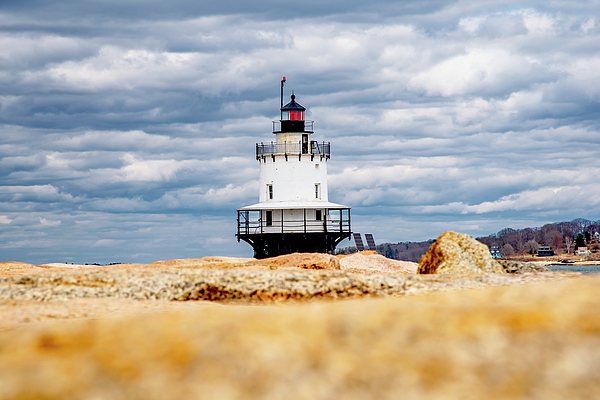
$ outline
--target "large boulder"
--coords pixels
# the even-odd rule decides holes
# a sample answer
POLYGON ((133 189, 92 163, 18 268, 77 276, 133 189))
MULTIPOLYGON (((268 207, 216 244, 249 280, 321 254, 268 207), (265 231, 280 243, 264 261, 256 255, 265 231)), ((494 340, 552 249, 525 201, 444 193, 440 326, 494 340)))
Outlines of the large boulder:
POLYGON ((418 270, 418 274, 443 274, 456 273, 463 274, 504 273, 504 270, 500 264, 491 257, 488 247, 468 235, 449 231, 439 236, 426 253, 420 259, 418 270))

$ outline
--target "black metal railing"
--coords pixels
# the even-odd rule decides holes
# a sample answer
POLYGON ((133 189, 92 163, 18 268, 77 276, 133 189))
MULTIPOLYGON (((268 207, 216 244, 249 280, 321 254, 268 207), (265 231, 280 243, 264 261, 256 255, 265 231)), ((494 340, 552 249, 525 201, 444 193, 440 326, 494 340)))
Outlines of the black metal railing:
POLYGON ((319 143, 316 141, 311 141, 311 154, 319 155, 323 155, 329 157, 330 157, 330 142, 323 142, 319 143))
POLYGON ((290 132, 301 132, 314 133, 314 121, 308 120, 304 120, 306 121, 273 121, 273 133, 282 133, 282 122, 283 122, 284 128, 286 128, 286 133, 289 129, 290 132))
POLYGON ((279 143, 275 142, 265 143, 256 143, 256 158, 260 159, 261 157, 274 156, 303 155, 310 155, 330 158, 330 142, 323 142, 311 141, 310 146, 304 145, 300 142, 295 143, 293 142, 287 142, 279 143))
POLYGON ((238 210, 238 235, 247 235, 273 233, 307 233, 332 232, 351 233, 351 225, 349 209, 340 210, 334 209, 328 209, 324 219, 320 220, 308 220, 307 218, 281 219, 281 214, 278 219, 271 219, 268 224, 266 220, 260 219, 260 211, 250 211, 238 210))

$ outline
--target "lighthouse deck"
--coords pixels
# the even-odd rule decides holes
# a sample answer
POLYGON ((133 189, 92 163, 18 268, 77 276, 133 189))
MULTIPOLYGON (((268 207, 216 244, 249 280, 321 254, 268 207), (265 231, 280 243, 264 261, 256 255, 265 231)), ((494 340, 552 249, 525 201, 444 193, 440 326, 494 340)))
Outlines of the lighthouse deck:
POLYGON ((254 252, 254 257, 259 259, 297 252, 311 252, 326 253, 333 252, 338 244, 344 239, 351 237, 350 216, 350 208, 342 206, 344 208, 332 209, 303 208, 287 209, 238 209, 237 230, 236 236, 238 241, 242 240, 252 245, 254 252))
POLYGON ((324 157, 328 159, 330 158, 330 142, 323 142, 311 141, 310 146, 302 144, 301 142, 286 142, 280 143, 276 142, 264 143, 256 143, 256 159, 260 160, 261 157, 273 156, 295 156, 308 155, 324 157))
POLYGON ((298 233, 338 233, 351 234, 351 226, 350 207, 341 206, 338 208, 310 208, 278 209, 274 208, 268 209, 249 209, 250 207, 237 210, 238 214, 238 223, 237 236, 242 238, 246 235, 250 235, 298 233), (271 213, 267 216, 267 212, 271 213))

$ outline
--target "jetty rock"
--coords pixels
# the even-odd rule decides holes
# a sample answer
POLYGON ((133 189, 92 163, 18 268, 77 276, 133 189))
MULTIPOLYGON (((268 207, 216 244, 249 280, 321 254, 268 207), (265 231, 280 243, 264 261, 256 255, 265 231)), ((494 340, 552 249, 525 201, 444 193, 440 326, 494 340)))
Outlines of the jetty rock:
POLYGON ((368 253, 364 252, 360 252, 345 256, 339 257, 341 269, 349 272, 366 274, 385 273, 416 274, 418 264, 413 262, 395 260, 387 258, 373 251, 368 253))
MULTIPOLYGON (((71 320, 49 320, 0 331, 0 399, 126 399, 139 400, 202 399, 236 400, 281 399, 405 399, 410 400, 471 399, 525 400, 600 399, 600 275, 560 281, 469 290, 430 293, 424 296, 313 302, 273 306, 221 305, 205 302, 154 301, 155 313, 139 309, 150 302, 113 298, 97 300, 96 309, 114 304, 98 319, 89 307, 90 317, 71 320)), ((468 275, 414 275, 419 281, 465 279, 468 275)), ((339 274, 344 271, 276 271, 267 274, 297 273, 308 274, 339 274)), ((479 279, 520 279, 512 274, 488 274, 479 279)), ((45 306, 64 307, 65 302, 46 302, 45 306)), ((229 274, 236 270, 204 271, 229 274)), ((20 314, 29 303, 18 303, 20 314)), ((76 299, 75 307, 90 299, 76 299)))
POLYGON ((283 255, 254 261, 248 264, 267 266, 274 269, 280 268, 293 267, 303 269, 328 270, 340 270, 340 263, 338 258, 332 255, 317 253, 293 253, 291 254, 283 255))
POLYGON ((545 266, 537 265, 532 263, 515 261, 511 260, 498 260, 497 262, 501 265, 506 273, 517 274, 529 273, 544 272, 548 272, 551 270, 545 266))
POLYGON ((504 268, 496 261, 492 257, 487 246, 476 240, 469 235, 448 231, 439 236, 426 253, 420 258, 418 269, 418 274, 473 274, 496 273, 501 274, 505 273, 504 268))

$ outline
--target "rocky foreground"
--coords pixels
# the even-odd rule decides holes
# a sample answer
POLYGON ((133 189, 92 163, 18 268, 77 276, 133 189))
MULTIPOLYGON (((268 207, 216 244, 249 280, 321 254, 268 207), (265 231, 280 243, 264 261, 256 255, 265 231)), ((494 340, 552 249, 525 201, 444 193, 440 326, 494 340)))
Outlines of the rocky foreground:
POLYGON ((109 267, 52 265, 35 266, 19 263, 0 263, 0 399, 178 399, 182 398, 255 399, 486 399, 600 399, 600 297, 597 293, 600 276, 584 277, 574 273, 555 273, 523 264, 493 264, 477 246, 461 237, 444 248, 435 247, 419 266, 365 254, 340 259, 326 255, 299 254, 264 260, 215 257, 192 260, 173 260, 144 265, 118 265, 109 267), (468 273, 455 265, 466 260, 468 273), (417 269, 434 272, 416 275, 417 269))

